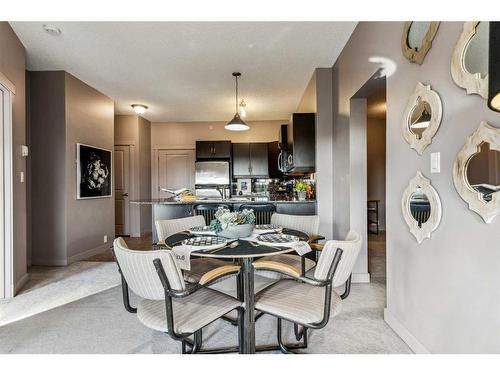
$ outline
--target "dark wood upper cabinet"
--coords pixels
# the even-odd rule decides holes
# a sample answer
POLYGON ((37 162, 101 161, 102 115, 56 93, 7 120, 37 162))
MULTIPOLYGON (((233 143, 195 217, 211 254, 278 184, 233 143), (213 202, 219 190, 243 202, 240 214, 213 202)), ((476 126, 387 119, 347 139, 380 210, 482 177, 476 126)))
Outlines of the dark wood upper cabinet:
POLYGON ((279 169, 278 162, 278 158, 281 151, 279 145, 279 141, 274 141, 276 142, 272 142, 268 143, 268 166, 269 178, 282 178, 283 176, 283 172, 279 169))
POLYGON ((233 176, 247 178, 251 177, 258 178, 258 177, 267 178, 269 174, 268 169, 268 152, 267 143, 233 143, 233 176))
POLYGON ((288 148, 288 152, 292 154, 293 161, 290 172, 293 173, 311 173, 315 172, 316 147, 315 136, 315 113, 294 113, 291 118, 287 131, 288 148))
POLYGON ((258 178, 266 178, 269 176, 268 165, 268 147, 267 143, 250 143, 250 160, 251 176, 258 178))
POLYGON ((231 141, 196 141, 196 156, 197 160, 218 159, 231 159, 231 141))
POLYGON ((250 143, 234 143, 233 146, 233 176, 238 177, 246 177, 251 175, 250 168, 250 143))

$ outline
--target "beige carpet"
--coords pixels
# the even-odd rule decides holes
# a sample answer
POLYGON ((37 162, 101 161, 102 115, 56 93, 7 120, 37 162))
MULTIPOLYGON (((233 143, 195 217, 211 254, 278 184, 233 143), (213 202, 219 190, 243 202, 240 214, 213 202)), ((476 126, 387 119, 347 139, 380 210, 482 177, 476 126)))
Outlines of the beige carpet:
MULTIPOLYGON (((180 353, 180 345, 165 334, 148 329, 139 322, 134 314, 128 313, 123 309, 120 286, 53 309, 15 323, 0 327, 0 353, 180 353)), ((311 330, 309 338, 310 346, 303 352, 310 353, 411 353, 406 345, 383 320, 383 310, 385 302, 385 289, 383 283, 370 284, 353 284, 351 296, 343 303, 343 311, 322 330, 311 330)), ((235 345, 237 341, 237 328, 220 319, 204 329, 204 345, 208 347, 235 345)), ((265 316, 256 323, 257 343, 276 343, 276 320, 269 316, 265 316)), ((285 331, 288 335, 288 340, 292 340, 291 326, 287 325, 285 331)))

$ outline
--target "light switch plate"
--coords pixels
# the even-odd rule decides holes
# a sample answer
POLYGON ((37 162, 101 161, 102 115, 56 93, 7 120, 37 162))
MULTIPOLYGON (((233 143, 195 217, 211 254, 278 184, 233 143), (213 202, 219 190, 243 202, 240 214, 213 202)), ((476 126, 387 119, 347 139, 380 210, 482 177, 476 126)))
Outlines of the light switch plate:
POLYGON ((24 145, 21 145, 21 156, 23 157, 27 157, 29 154, 29 150, 28 146, 24 145))
POLYGON ((435 173, 440 173, 440 152, 435 152, 437 153, 431 153, 430 158, 430 173, 434 174, 435 173))

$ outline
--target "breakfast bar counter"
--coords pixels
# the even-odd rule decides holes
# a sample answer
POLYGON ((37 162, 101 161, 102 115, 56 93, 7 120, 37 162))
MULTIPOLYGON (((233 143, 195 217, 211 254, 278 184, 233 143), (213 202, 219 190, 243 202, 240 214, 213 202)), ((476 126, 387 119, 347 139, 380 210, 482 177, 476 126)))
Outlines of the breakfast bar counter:
POLYGON ((189 202, 183 202, 170 198, 166 199, 147 199, 130 201, 132 204, 141 205, 152 205, 152 218, 153 240, 156 241, 155 220, 175 219, 193 215, 194 206, 199 204, 208 205, 213 205, 215 209, 221 204, 228 205, 234 211, 238 211, 241 204, 266 204, 271 203, 276 205, 276 212, 279 213, 294 215, 315 215, 317 212, 317 204, 315 200, 306 200, 302 201, 296 200, 259 200, 255 201, 247 199, 240 199, 200 200, 189 202))

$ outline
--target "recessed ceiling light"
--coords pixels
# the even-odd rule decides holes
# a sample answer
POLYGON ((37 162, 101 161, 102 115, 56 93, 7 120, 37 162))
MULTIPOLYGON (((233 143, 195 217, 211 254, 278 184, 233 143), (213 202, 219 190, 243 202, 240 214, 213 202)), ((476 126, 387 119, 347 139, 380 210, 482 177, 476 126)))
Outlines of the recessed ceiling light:
POLYGON ((141 114, 145 113, 148 108, 146 105, 138 104, 132 104, 131 106, 133 109, 137 114, 141 114))
POLYGON ((54 26, 48 25, 43 25, 43 29, 49 34, 55 36, 57 36, 61 34, 61 30, 58 28, 54 26))

